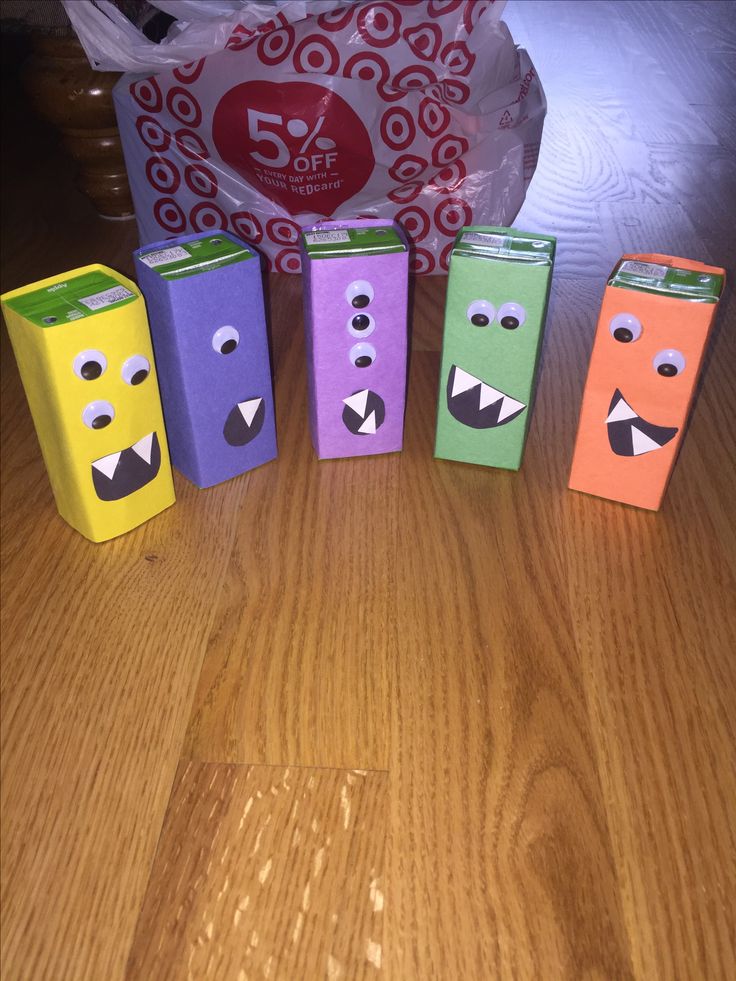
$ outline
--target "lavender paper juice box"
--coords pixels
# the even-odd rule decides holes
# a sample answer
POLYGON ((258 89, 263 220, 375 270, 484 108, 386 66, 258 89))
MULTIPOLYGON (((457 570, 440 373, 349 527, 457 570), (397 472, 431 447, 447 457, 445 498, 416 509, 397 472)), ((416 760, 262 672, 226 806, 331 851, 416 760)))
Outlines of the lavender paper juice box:
POLYGON ((305 327, 307 344, 310 428, 314 447, 319 459, 372 455, 402 450, 406 386, 407 358, 408 247, 400 228, 389 220, 329 221, 301 232, 305 327))

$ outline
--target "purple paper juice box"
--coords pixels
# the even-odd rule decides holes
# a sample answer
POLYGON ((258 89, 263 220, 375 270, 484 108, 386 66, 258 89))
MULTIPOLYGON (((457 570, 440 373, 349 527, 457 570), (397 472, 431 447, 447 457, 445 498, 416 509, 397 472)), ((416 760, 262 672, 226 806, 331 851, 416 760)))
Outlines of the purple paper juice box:
POLYGON ((271 372, 264 307, 260 257, 239 239, 225 232, 191 234, 148 245, 134 251, 138 280, 146 302, 152 336, 172 464, 200 488, 213 486, 274 459, 277 453, 271 372))
POLYGON ((310 426, 314 448, 320 459, 360 456, 400 451, 402 447, 407 371, 408 245, 398 225, 388 220, 327 221, 301 231, 305 331, 307 344, 310 426))

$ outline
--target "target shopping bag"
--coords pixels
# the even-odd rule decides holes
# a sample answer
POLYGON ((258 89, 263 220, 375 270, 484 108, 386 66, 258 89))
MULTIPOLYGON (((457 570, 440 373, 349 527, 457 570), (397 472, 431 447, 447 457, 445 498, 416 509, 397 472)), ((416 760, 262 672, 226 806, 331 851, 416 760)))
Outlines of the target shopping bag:
MULTIPOLYGON (((142 243, 188 232, 228 229, 259 247, 276 271, 297 272, 299 268, 298 229, 327 218, 394 218, 402 224, 412 244, 412 269, 419 273, 445 273, 456 231, 466 224, 510 225, 519 209, 536 164, 545 110, 544 94, 528 54, 515 45, 501 17, 504 0, 393 0, 309 6, 301 3, 268 5, 265 19, 264 4, 247 5, 210 25, 219 35, 208 37, 207 55, 170 67, 177 54, 172 42, 165 70, 124 75, 116 87, 114 97, 142 243)), ((191 56, 191 42, 178 55, 191 56)), ((186 39, 186 24, 176 40, 186 39)))

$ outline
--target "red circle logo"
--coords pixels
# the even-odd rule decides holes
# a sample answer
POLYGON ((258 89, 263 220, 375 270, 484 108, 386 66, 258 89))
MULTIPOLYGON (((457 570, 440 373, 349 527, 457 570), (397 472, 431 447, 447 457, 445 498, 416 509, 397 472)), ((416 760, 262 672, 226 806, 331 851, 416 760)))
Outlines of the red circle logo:
POLYGON ((466 169, 462 160, 457 160, 434 175, 428 186, 435 192, 443 194, 451 193, 461 185, 466 175, 466 169))
POLYGON ((432 160, 436 167, 442 167, 450 163, 467 151, 469 146, 467 139, 451 135, 446 135, 439 140, 432 149, 432 160))
POLYGON ((472 223, 472 210, 468 204, 458 197, 444 199, 437 207, 434 216, 434 220, 437 227, 442 233, 453 236, 462 228, 472 223))
POLYGON ((275 269, 280 272, 293 273, 299 273, 301 270, 301 257, 299 251, 295 249, 282 249, 275 257, 273 261, 275 269))
POLYGON ((334 44, 328 39, 316 34, 312 34, 304 38, 297 47, 293 59, 293 64, 296 71, 302 73, 308 73, 313 72, 331 75, 336 74, 340 63, 339 54, 334 44))
POLYGON ((155 78, 151 77, 146 79, 139 80, 131 85, 129 90, 133 98, 140 107, 151 112, 159 112, 163 104, 162 93, 155 78))
POLYGON ((279 64, 287 58, 293 47, 295 39, 295 32, 293 27, 290 25, 278 30, 269 32, 259 39, 257 47, 258 56, 261 62, 271 67, 279 64))
POLYGON ((412 180, 420 176, 428 166, 428 162, 424 158, 411 154, 404 154, 397 158, 393 165, 389 169, 389 176, 394 180, 401 183, 412 180))
POLYGON ((400 222, 414 243, 424 240, 429 232, 430 228, 430 219, 426 212, 421 208, 417 206, 412 206, 401 209, 396 215, 396 220, 400 222))
POLYGON ((216 177, 210 169, 201 164, 191 164, 186 167, 184 174, 185 181, 190 190, 199 196, 207 198, 212 198, 216 196, 218 189, 218 183, 216 177))
POLYGON ((277 243, 293 245, 298 243, 300 231, 300 226, 288 219, 282 218, 268 220, 266 227, 267 234, 270 239, 277 243))
POLYGON ((308 82, 275 82, 253 81, 239 84, 224 94, 214 111, 212 129, 214 143, 222 160, 245 179, 248 184, 292 214, 313 213, 328 216, 363 187, 373 171, 374 158, 369 135, 360 117, 344 99, 326 87, 308 82))
POLYGON ((198 60, 178 67, 173 70, 173 75, 180 81, 186 84, 190 84, 198 79, 203 69, 205 62, 205 57, 198 60))
POLYGON ((190 224, 195 231, 212 231, 216 229, 226 230, 228 222, 225 214, 220 208, 209 202, 202 202, 194 206, 190 213, 190 224))
POLYGON ((196 160, 209 158, 210 154, 209 150, 201 137, 196 132, 183 128, 176 131, 174 135, 177 147, 185 157, 196 160))
POLYGON ((431 138, 437 136, 446 129, 450 122, 450 113, 445 107, 436 101, 430 98, 423 98, 420 103, 419 110, 419 126, 427 136, 431 138))
POLYGON ((416 127, 411 113, 403 107, 396 107, 386 111, 381 118, 380 127, 380 132, 385 144, 395 150, 403 150, 411 144, 416 134, 416 127))
POLYGON ((142 142, 150 149, 157 152, 167 149, 170 143, 171 135, 168 131, 164 129, 158 121, 152 117, 148 116, 139 116, 136 121, 136 128, 142 142))
POLYGON ((148 181, 155 190, 171 194, 175 193, 179 186, 181 178, 178 170, 174 163, 166 157, 150 157, 145 166, 145 170, 148 181))
POLYGON ((433 256, 428 250, 421 248, 414 248, 410 263, 410 269, 413 273, 422 275, 431 273, 434 269, 435 263, 433 256))
POLYGON ((442 40, 442 32, 437 24, 425 22, 404 31, 403 36, 415 56, 430 62, 435 62, 442 40))
POLYGON ((231 214, 230 219, 233 230, 236 234, 250 242, 256 244, 261 241, 263 234, 262 226, 258 220, 252 213, 245 211, 240 211, 231 214))
POLYGON ((400 204, 405 204, 411 202, 419 195, 423 188, 423 184, 420 180, 416 180, 392 189, 388 193, 388 198, 395 203, 400 204))
POLYGON ((178 121, 188 126, 198 126, 202 120, 202 113, 200 105, 190 91, 180 86, 174 86, 168 92, 166 98, 166 104, 169 111, 178 121))
POLYGON ((183 232, 186 227, 186 216, 177 202, 172 198, 161 198, 154 203, 153 213, 158 223, 167 231, 176 234, 183 232))
POLYGON ((375 47, 388 47, 392 45, 399 39, 402 20, 400 12, 391 3, 371 3, 363 6, 358 15, 357 22, 358 30, 364 42, 375 47))

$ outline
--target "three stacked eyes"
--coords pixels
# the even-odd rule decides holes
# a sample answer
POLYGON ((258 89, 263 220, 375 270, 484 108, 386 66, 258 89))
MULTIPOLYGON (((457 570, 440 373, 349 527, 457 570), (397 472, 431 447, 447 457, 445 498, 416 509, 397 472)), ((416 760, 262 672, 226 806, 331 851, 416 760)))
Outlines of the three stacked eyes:
MULTIPOLYGON (((609 330, 611 335, 617 342, 627 344, 636 342, 642 336, 643 327, 639 319, 631 313, 621 313, 614 316, 609 324, 609 330)), ((685 370, 686 361, 682 353, 676 349, 663 349, 656 354, 652 361, 653 369, 660 375, 667 378, 676 376, 685 370)))
POLYGON ((367 310, 374 298, 374 291, 372 285, 367 281, 359 280, 351 283, 345 291, 345 298, 353 309, 347 321, 346 328, 349 334, 356 338, 360 338, 361 342, 353 345, 349 353, 350 361, 355 367, 366 368, 373 364, 376 358, 376 349, 370 344, 363 340, 375 331, 375 322, 373 317, 367 310))
MULTIPOLYGON (((91 349, 80 352, 74 359, 72 367, 75 374, 81 381, 93 381, 101 377, 108 367, 107 359, 101 351, 91 349)), ((111 423, 115 416, 114 406, 106 400, 96 400, 88 404, 83 411, 82 418, 85 425, 92 429, 102 429, 111 423)), ((121 368, 121 376, 126 383, 132 386, 140 385, 149 376, 151 368, 149 361, 142 355, 137 354, 126 359, 121 368)))

